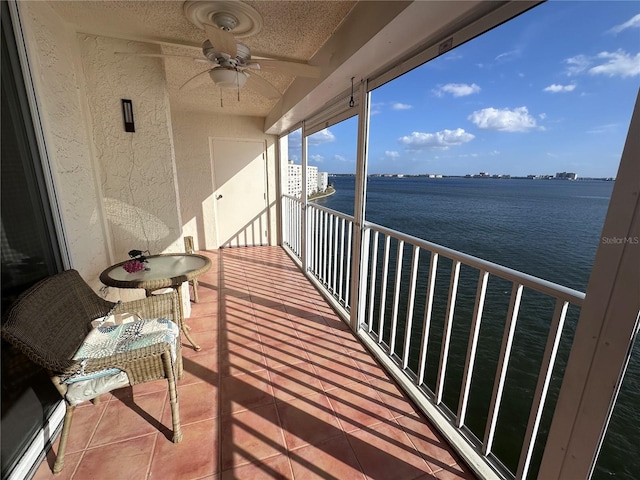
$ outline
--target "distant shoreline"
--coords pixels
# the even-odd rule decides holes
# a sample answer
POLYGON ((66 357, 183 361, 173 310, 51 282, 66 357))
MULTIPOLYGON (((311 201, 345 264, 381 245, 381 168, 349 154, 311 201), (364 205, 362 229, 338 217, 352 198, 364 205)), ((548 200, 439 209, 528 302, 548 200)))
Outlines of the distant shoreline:
MULTIPOLYGON (((565 181, 569 182, 592 181, 615 181, 615 177, 580 177, 574 180, 553 178, 534 178, 519 176, 483 177, 477 176, 455 175, 443 175, 435 178, 428 175, 420 174, 369 174, 367 178, 426 178, 432 180, 438 180, 454 178, 459 179, 490 180, 526 180, 549 181, 565 181)), ((329 174, 330 177, 355 177, 355 174, 329 174)))

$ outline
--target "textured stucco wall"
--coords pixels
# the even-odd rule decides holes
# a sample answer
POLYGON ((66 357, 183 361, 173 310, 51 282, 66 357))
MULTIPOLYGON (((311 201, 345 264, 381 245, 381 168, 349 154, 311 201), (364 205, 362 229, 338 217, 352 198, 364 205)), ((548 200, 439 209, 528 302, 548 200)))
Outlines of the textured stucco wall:
POLYGON ((19 2, 20 11, 31 69, 38 100, 46 144, 58 197, 58 202, 73 267, 96 289, 100 286, 98 275, 110 262, 109 252, 99 185, 95 173, 90 142, 86 128, 87 119, 82 92, 79 87, 78 75, 81 71, 76 33, 62 21, 46 2, 19 2))
MULTIPOLYGON (((266 141, 271 244, 277 244, 276 185, 276 138, 263 133, 264 119, 256 117, 216 116, 174 108, 173 115, 167 92, 162 60, 155 58, 115 55, 116 51, 158 52, 158 46, 75 33, 45 2, 20 2, 47 145, 52 162, 62 215, 73 264, 94 288, 99 288, 98 274, 108 265, 126 258, 126 252, 133 248, 149 249, 153 253, 183 251, 182 233, 195 236, 196 248, 216 249, 216 240, 210 138, 234 138, 266 141), (125 133, 122 125, 121 98, 129 98, 133 101, 136 133, 125 133)), ((111 290, 110 299, 121 295, 126 299, 134 292, 111 290)))
MULTIPOLYGON (((44 134, 72 265, 95 290, 102 286, 98 279, 100 272, 110 264, 126 259, 128 250, 135 248, 149 249, 153 253, 183 251, 170 113, 161 60, 114 55, 115 51, 157 51, 157 47, 141 44, 79 34, 59 17, 47 2, 19 2, 19 6, 44 134), (120 98, 133 99, 137 133, 124 133, 120 98)), ((142 291, 110 289, 108 299, 130 299, 143 295, 142 291)))
POLYGON ((173 150, 170 110, 162 59, 118 54, 114 52, 135 52, 159 53, 159 47, 146 44, 79 34, 77 38, 80 46, 86 93, 91 120, 90 133, 97 159, 106 215, 113 245, 115 260, 125 260, 130 249, 147 249, 152 253, 183 251, 184 247, 181 238, 181 226, 173 150), (132 100, 136 133, 124 132, 121 101, 124 97, 132 100))
POLYGON ((266 141, 267 147, 268 204, 270 208, 269 242, 274 246, 277 242, 276 191, 276 169, 275 146, 276 137, 263 133, 264 119, 259 117, 227 116, 214 115, 197 112, 181 110, 178 105, 172 107, 172 121, 176 163, 180 197, 181 214, 184 235, 193 235, 197 249, 213 249, 217 248, 212 165, 210 147, 210 137, 229 139, 233 138, 266 141))

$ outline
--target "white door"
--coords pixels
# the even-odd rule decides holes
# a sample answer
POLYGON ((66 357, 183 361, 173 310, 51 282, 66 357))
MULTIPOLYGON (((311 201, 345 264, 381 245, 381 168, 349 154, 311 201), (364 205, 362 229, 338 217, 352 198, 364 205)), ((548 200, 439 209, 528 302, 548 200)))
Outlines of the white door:
POLYGON ((266 146, 264 141, 259 141, 236 139, 221 139, 211 138, 211 149, 218 247, 227 247, 267 245, 268 236, 268 213, 266 196, 266 146))

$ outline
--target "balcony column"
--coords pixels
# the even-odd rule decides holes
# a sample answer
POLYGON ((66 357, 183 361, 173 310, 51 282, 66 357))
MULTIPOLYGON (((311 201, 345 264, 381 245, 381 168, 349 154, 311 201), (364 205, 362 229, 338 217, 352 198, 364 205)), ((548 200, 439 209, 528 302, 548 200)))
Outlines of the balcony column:
POLYGON ((363 236, 364 228, 366 201, 367 167, 368 150, 370 93, 368 91, 368 84, 367 80, 361 80, 359 88, 360 99, 359 103, 357 149, 356 166, 354 212, 353 245, 352 266, 351 271, 353 271, 350 296, 352 300, 350 314, 350 325, 353 331, 357 332, 360 325, 363 321, 366 291, 368 249, 366 240, 363 236))
POLYGON ((279 180, 277 184, 277 198, 280 199, 280 207, 276 211, 278 221, 280 237, 277 244, 283 245, 289 238, 288 223, 285 219, 286 203, 284 196, 288 191, 288 144, 288 135, 283 135, 275 142, 276 146, 277 169, 276 174, 279 180))
POLYGON ((637 99, 596 256, 553 418, 539 472, 538 478, 571 479, 587 479, 591 477, 616 400, 638 331, 640 308, 640 188, 640 142, 640 103, 637 99))
POLYGON ((302 159, 301 158, 302 172, 301 212, 300 225, 300 247, 301 251, 300 253, 303 270, 305 274, 308 270, 308 258, 310 250, 310 245, 308 245, 307 239, 310 238, 307 231, 307 211, 308 199, 307 174, 308 162, 307 158, 308 152, 308 144, 305 123, 303 120, 301 128, 301 137, 302 159))

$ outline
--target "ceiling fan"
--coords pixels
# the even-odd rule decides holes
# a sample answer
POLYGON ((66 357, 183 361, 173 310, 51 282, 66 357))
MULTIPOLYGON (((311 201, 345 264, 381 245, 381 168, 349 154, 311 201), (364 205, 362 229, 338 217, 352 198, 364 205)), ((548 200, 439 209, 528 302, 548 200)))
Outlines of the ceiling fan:
MULTIPOLYGON (((205 58, 166 54, 133 54, 139 56, 162 57, 185 57, 209 64, 211 68, 197 74, 186 81, 179 89, 200 84, 201 78, 208 75, 215 85, 220 88, 230 88, 239 90, 245 86, 259 94, 270 99, 278 99, 282 94, 269 82, 254 72, 260 70, 277 72, 294 76, 313 77, 319 76, 320 68, 305 63, 266 57, 252 58, 250 49, 245 44, 238 41, 232 33, 233 29, 238 25, 238 20, 233 14, 226 12, 220 12, 211 17, 211 23, 202 23, 207 37, 202 46, 202 51, 205 58)), ((122 54, 126 52, 116 52, 122 54)))

